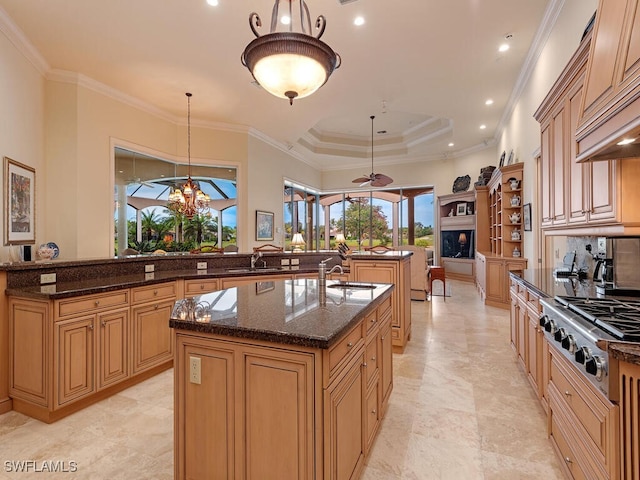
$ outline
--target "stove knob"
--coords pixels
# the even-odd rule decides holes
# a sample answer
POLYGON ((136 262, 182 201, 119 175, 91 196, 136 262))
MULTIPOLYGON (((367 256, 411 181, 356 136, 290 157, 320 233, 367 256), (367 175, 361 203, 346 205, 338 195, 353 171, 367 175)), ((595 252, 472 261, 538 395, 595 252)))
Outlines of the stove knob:
POLYGON ((554 335, 557 330, 557 327, 555 321, 553 320, 549 320, 549 321, 545 323, 544 327, 545 331, 549 332, 554 335))
POLYGON ((590 349, 586 346, 581 346, 583 347, 578 348, 576 352, 575 353, 575 359, 578 363, 583 364, 589 359, 591 358, 591 353, 590 349))
POLYGON ((563 340, 567 337, 567 333, 565 329, 564 328, 560 328, 555 331, 554 338, 556 342, 563 342, 563 340))
POLYGON ((542 315, 541 315, 539 319, 539 323, 540 327, 545 327, 548 322, 549 322, 549 318, 548 315, 544 314, 542 315))
POLYGON ((577 346, 577 344, 573 335, 569 334, 562 340, 562 347, 567 350, 572 354, 576 352, 577 346))
POLYGON ((602 381, 605 373, 605 361, 601 359, 596 354, 590 358, 586 362, 585 366, 587 373, 594 375, 598 381, 602 381))

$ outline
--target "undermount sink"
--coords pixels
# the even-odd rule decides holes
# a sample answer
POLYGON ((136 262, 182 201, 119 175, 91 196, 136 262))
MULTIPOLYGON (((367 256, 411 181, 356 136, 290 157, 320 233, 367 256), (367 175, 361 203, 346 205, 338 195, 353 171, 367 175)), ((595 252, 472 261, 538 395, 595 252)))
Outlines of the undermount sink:
POLYGON ((244 273, 265 272, 273 272, 283 270, 279 267, 256 267, 254 268, 246 267, 244 268, 235 268, 227 269, 227 273, 244 273))
POLYGON ((345 282, 339 282, 337 283, 330 284, 326 286, 330 288, 345 289, 375 289, 376 285, 345 282))

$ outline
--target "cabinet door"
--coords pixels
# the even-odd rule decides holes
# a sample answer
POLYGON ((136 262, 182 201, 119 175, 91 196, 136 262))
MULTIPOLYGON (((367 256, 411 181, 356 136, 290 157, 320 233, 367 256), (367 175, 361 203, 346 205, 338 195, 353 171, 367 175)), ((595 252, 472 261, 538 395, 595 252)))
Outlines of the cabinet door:
POLYGON ((605 161, 589 162, 588 166, 590 173, 590 178, 591 186, 589 190, 590 194, 589 203, 589 221, 605 221, 615 219, 616 215, 616 202, 615 195, 617 183, 617 160, 607 160, 605 161))
POLYGON ((510 290, 510 304, 511 308, 510 317, 510 342, 511 346, 516 354, 518 350, 517 320, 519 312, 519 306, 517 298, 517 290, 513 286, 510 290))
POLYGON ((238 478, 258 480, 302 479, 315 477, 315 465, 314 370, 313 356, 289 352, 255 348, 245 348, 241 365, 244 370, 243 379, 243 406, 242 417, 245 448, 242 469, 238 478))
POLYGON ((528 377, 537 394, 539 395, 539 391, 538 387, 539 383, 539 373, 540 367, 539 365, 541 344, 539 344, 538 327, 538 317, 537 313, 528 308, 524 308, 526 315, 526 322, 527 334, 526 338, 527 346, 527 371, 528 377))
POLYGON ((184 344, 180 337, 176 361, 176 369, 175 373, 177 393, 176 400, 175 424, 177 446, 175 454, 175 478, 190 479, 228 480, 236 478, 234 462, 236 405, 234 401, 236 378, 234 374, 236 361, 233 347, 220 343, 210 343, 205 347, 184 344), (192 359, 199 360, 201 369, 200 382, 196 383, 190 380, 190 364, 192 359))
POLYGON ((393 385, 393 360, 392 339, 390 323, 387 326, 381 329, 380 338, 380 360, 379 364, 380 376, 380 388, 381 392, 380 397, 381 405, 380 410, 382 414, 386 409, 393 385))
POLYGON ((131 332, 133 356, 133 373, 138 373, 163 363, 173 358, 173 349, 172 332, 168 325, 174 301, 168 301, 145 305, 132 308, 132 327, 131 332))
POLYGON ((358 478, 363 467, 365 443, 363 425, 364 393, 363 367, 364 359, 364 351, 357 356, 341 379, 331 385, 325 391, 324 407, 325 411, 324 419, 325 435, 324 441, 325 449, 325 480, 348 480, 358 478))
POLYGON ((553 177, 552 192, 551 197, 553 201, 552 206, 552 225, 562 225, 566 223, 565 203, 565 168, 566 160, 568 155, 566 138, 568 133, 566 122, 566 112, 563 103, 561 107, 552 114, 552 146, 551 150, 552 154, 551 163, 553 177))
POLYGON ((567 135, 569 158, 569 174, 566 184, 568 192, 568 223, 575 224, 587 222, 588 199, 587 197, 588 187, 588 165, 576 162, 577 150, 577 144, 575 137, 580 109, 580 104, 583 90, 582 85, 582 75, 568 95, 569 125, 569 130, 567 135))
POLYGON ((129 333, 128 308, 116 311, 98 315, 99 332, 98 345, 98 389, 104 388, 127 378, 129 370, 129 350, 128 345, 129 333))
POLYGON ((518 360, 525 371, 527 371, 528 357, 527 353, 528 339, 528 319, 526 305, 518 298, 517 321, 516 331, 517 333, 517 346, 518 360))
POLYGON ((54 376, 57 388, 56 406, 63 406, 68 403, 88 395, 95 391, 95 350, 94 346, 95 340, 94 324, 96 320, 95 315, 57 322, 54 328, 54 343, 55 347, 54 376))
POLYGON ((551 122, 541 126, 541 188, 540 208, 541 210, 541 227, 551 226, 552 222, 552 185, 551 170, 552 166, 551 161, 551 142, 552 138, 551 133, 551 122))
POLYGON ((487 260, 486 265, 487 280, 486 285, 486 296, 487 300, 491 300, 496 302, 505 303, 508 298, 503 298, 505 294, 505 266, 502 260, 495 261, 491 260, 487 260))

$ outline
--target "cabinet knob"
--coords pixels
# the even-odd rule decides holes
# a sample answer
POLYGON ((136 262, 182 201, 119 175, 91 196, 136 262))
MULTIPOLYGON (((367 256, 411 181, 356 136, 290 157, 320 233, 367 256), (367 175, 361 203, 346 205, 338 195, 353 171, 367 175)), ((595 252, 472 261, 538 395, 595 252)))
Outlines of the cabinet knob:
POLYGON ((347 346, 348 348, 352 348, 353 347, 353 343, 352 342, 348 342, 347 346))
POLYGON ((157 296, 158 292, 159 291, 155 290, 153 292, 154 296, 157 296))
POLYGON ((91 324, 89 324, 88 328, 91 330, 95 329, 94 328, 94 326, 92 322, 91 324))
POLYGON ((374 409, 370 412, 375 415, 376 413, 377 415, 377 410, 375 409, 374 409))
POLYGON ((372 318, 371 321, 371 323, 375 323, 376 322, 376 318, 372 318))
POLYGON ((100 301, 98 300, 95 301, 95 305, 97 308, 100 304, 100 301))
POLYGON ((375 362, 376 360, 376 356, 373 356, 371 359, 371 361, 375 362))
POLYGON ((201 284, 200 286, 201 290, 204 290, 205 287, 204 284, 201 284))
POLYGON ((102 320, 101 323, 102 327, 106 327, 106 321, 102 320))
POLYGON ((569 391, 565 391, 564 393, 566 397, 567 395, 567 397, 571 396, 571 393, 569 391))
POLYGON ((363 367, 367 367, 367 363, 365 361, 363 364, 363 367))
POLYGON ((159 308, 159 305, 157 304, 155 304, 154 309, 158 310, 157 309, 159 308))
POLYGON ((565 462, 570 464, 571 462, 572 464, 572 460, 568 457, 565 457, 564 460, 565 462))

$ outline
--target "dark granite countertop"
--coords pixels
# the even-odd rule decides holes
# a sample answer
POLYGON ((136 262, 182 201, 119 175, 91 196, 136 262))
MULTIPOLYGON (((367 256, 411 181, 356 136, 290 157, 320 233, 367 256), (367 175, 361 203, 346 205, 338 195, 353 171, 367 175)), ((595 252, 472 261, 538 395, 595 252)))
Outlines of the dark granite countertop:
POLYGON ((317 267, 302 267, 297 269, 257 268, 253 270, 233 268, 226 269, 190 270, 159 271, 152 274, 143 273, 127 275, 119 275, 101 278, 96 278, 27 287, 8 288, 4 291, 6 295, 47 300, 52 300, 106 292, 129 288, 156 284, 181 279, 187 280, 196 279, 240 277, 268 275, 287 275, 317 273, 317 267))
POLYGON ((636 344, 620 343, 610 343, 608 346, 608 352, 612 357, 625 362, 637 365, 640 365, 640 345, 636 344))
POLYGON ((374 288, 361 289, 357 288, 351 289, 334 288, 330 286, 339 282, 327 281, 325 302, 320 293, 317 279, 294 279, 257 282, 177 301, 169 321, 172 328, 207 334, 215 334, 316 348, 327 349, 352 327, 386 299, 395 287, 387 284, 371 284, 374 288))

